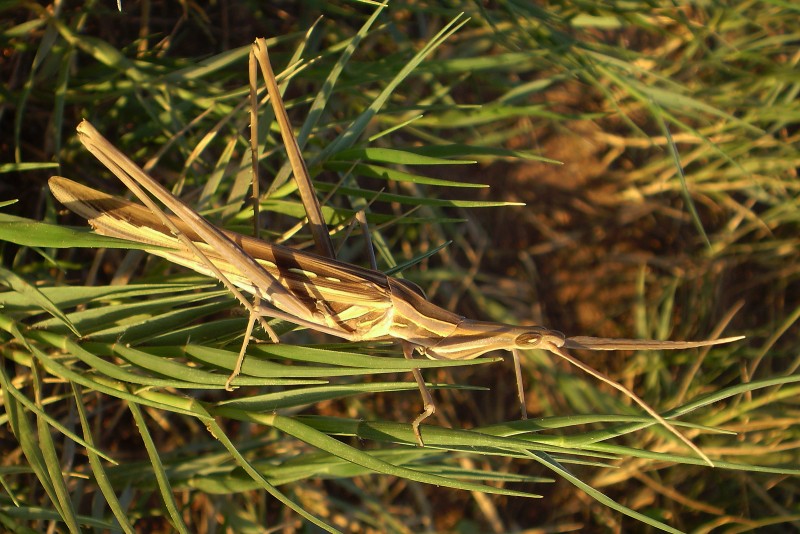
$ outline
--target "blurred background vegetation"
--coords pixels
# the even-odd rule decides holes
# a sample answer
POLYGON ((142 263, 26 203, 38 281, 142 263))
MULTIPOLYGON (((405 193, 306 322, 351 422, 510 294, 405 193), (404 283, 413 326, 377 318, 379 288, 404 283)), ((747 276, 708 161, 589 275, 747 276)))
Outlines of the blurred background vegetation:
MULTIPOLYGON (((316 184, 331 224, 345 230, 353 212, 368 206, 382 270, 412 260, 445 243, 450 245, 404 271, 437 304, 473 318, 553 327, 570 335, 686 339, 745 334, 746 341, 713 350, 652 354, 581 354, 585 361, 625 384, 661 411, 698 404, 688 421, 734 434, 695 433, 691 436, 709 456, 731 464, 713 469, 689 460, 660 456, 677 448, 661 430, 622 432, 608 414, 636 414, 626 399, 545 354, 531 353, 525 362, 529 411, 553 444, 588 445, 601 429, 626 435, 600 455, 568 464, 577 479, 654 522, 648 527, 530 459, 466 446, 422 451, 367 439, 361 430, 327 432, 356 448, 409 455, 391 462, 543 496, 540 500, 454 489, 332 463, 330 449, 233 419, 218 422, 299 508, 340 530, 356 532, 638 530, 660 526, 696 532, 799 529, 798 495, 798 316, 800 312, 800 216, 797 171, 800 161, 800 8, 790 1, 701 2, 390 2, 382 11, 368 2, 123 2, 121 13, 112 1, 44 4, 11 0, 1 5, 0 200, 19 199, 3 213, 37 220, 83 222, 61 216, 45 185, 55 173, 110 192, 122 191, 77 143, 73 128, 86 117, 117 146, 220 223, 246 232, 247 214, 241 204, 247 180, 247 53, 255 37, 267 37, 292 120, 299 131, 316 184), (468 165, 411 165, 420 154, 476 161, 468 165), (397 160, 364 148, 395 148, 397 160), (437 42, 419 63, 413 57, 437 42)), ((124 400, 78 392, 75 380, 33 360, 58 348, 35 332, 73 336, 48 324, 31 289, 69 284, 174 283, 203 280, 134 254, 26 247, 9 239, 2 246, 4 372, 0 520, 7 530, 86 527, 124 529, 111 513, 127 515, 136 530, 257 531, 268 526, 288 531, 308 529, 288 507, 244 480, 234 464, 221 475, 216 465, 229 461, 197 419, 124 400), (120 464, 89 468, 85 451, 63 432, 89 432, 96 447, 120 464), (56 452, 37 467, 31 447, 56 452), (120 502, 113 505, 101 478, 104 471, 120 502), (162 455, 160 468, 143 439, 162 455)), ((468 429, 514 420, 516 404, 510 365, 496 364, 427 371, 430 382, 487 387, 492 390, 436 389, 439 410, 434 425, 468 429)), ((412 391, 333 396, 286 411, 338 418, 408 422, 419 409, 418 395, 412 391)), ((269 239, 277 239, 302 217, 273 127, 263 126, 262 184, 269 239)), ((167 334, 197 323, 196 314, 143 337, 164 337, 162 345, 209 341, 207 330, 168 341, 167 334)), ((119 330, 98 328, 94 349, 109 361, 119 357, 109 348, 129 324, 117 317, 119 330)), ((344 259, 364 265, 362 238, 339 239, 344 259)), ((242 321, 225 306, 202 311, 230 331, 242 321)), ((397 356, 392 348, 332 345, 328 349, 397 356)), ((130 304, 133 294, 95 302, 104 306, 130 304)), ((306 246, 306 229, 288 243, 306 246)), ((235 340, 216 333, 225 348, 235 340)), ((408 372, 390 376, 411 383, 408 372)), ((311 342, 292 333, 287 341, 311 342)))

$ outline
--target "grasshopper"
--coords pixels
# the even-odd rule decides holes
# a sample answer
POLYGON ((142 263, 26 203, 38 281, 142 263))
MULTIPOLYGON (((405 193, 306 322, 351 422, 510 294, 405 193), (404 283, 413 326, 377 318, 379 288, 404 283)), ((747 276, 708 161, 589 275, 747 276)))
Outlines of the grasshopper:
MULTIPOLYGON (((698 341, 660 341, 568 336, 541 326, 517 326, 469 319, 430 303, 420 288, 405 280, 389 276, 382 272, 335 260, 328 251, 318 254, 297 250, 217 228, 158 183, 110 143, 85 119, 77 128, 79 140, 143 202, 144 206, 104 193, 54 175, 49 182, 52 193, 64 205, 87 220, 98 233, 155 246, 147 251, 221 281, 252 314, 238 364, 227 384, 228 388, 238 372, 255 319, 259 321, 274 341, 279 341, 263 318, 272 317, 351 341, 378 340, 399 340, 405 357, 411 359, 415 352, 432 359, 469 360, 496 349, 512 352, 523 419, 527 417, 520 362, 520 350, 545 349, 623 392, 712 466, 709 458, 633 392, 568 354, 564 349, 621 350, 688 349, 737 341, 744 336, 698 341), (175 214, 166 215, 151 196, 175 214), (255 296, 253 304, 241 294, 241 290, 255 296)), ((268 58, 261 64, 291 160, 302 161, 275 84, 268 58)), ((418 368, 412 370, 423 399, 424 409, 411 424, 417 444, 424 446, 419 424, 435 413, 435 405, 418 368)), ((304 172, 304 165, 295 168, 295 176, 304 172)), ((251 78, 255 70, 251 54, 251 78)))

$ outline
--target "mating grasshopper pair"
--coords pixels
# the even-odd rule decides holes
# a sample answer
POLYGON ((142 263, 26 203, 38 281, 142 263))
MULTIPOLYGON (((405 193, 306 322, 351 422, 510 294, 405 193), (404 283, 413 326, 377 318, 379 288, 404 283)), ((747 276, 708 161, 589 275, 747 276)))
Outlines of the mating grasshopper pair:
MULTIPOLYGON (((564 359, 623 392, 710 463, 709 459, 691 442, 629 390, 567 354, 564 349, 617 350, 686 349, 736 341, 739 337, 702 341, 657 341, 565 336, 559 332, 542 327, 521 327, 469 319, 431 304, 417 286, 406 281, 334 259, 327 231, 314 233, 321 255, 296 250, 217 228, 159 184, 97 132, 87 120, 77 127, 79 140, 143 202, 146 207, 89 188, 62 177, 51 177, 50 190, 65 206, 87 219, 98 233, 156 246, 150 252, 220 280, 251 313, 237 368, 227 382, 227 387, 238 373, 255 320, 259 320, 274 342, 279 340, 263 318, 267 315, 351 341, 372 340, 398 340, 407 359, 416 351, 431 359, 468 360, 494 350, 509 350, 513 355, 522 416, 526 417, 519 350, 544 349, 564 359), (176 215, 167 215, 150 197, 154 197, 176 215), (253 303, 244 297, 240 289, 256 297, 253 303)), ((255 140, 257 136, 255 79, 257 61, 260 65, 296 178, 302 185, 303 201, 313 226, 324 229, 307 173, 278 91, 263 40, 257 40, 251 53, 251 113, 254 184, 258 184, 255 140)), ((418 368, 413 371, 423 398, 424 410, 411 424, 418 444, 423 445, 419 424, 435 412, 435 405, 418 368)))

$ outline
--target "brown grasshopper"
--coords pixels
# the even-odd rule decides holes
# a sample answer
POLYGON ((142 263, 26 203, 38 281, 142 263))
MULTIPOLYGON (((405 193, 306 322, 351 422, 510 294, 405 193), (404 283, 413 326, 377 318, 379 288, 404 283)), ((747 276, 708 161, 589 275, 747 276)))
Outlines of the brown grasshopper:
MULTIPOLYGON (((469 360, 495 350, 507 350, 513 355, 522 415, 526 419, 519 350, 546 349, 625 393, 660 423, 669 429, 710 464, 708 457, 631 391, 569 355, 564 349, 619 350, 687 349, 737 341, 744 336, 702 341, 662 341, 563 336, 560 332, 539 326, 515 326, 469 319, 432 304, 416 285, 380 272, 339 261, 332 257, 296 250, 217 228, 169 192, 105 139, 87 120, 77 127, 79 140, 141 200, 147 207, 89 188, 62 177, 50 178, 51 192, 69 209, 86 218, 98 233, 158 246, 149 252, 222 281, 252 315, 244 343, 248 341, 254 318, 259 320, 274 342, 278 339, 263 319, 266 315, 352 341, 373 340, 398 340, 406 358, 412 358, 414 351, 432 359, 469 360), (176 216, 166 215, 150 196, 154 196, 176 216), (254 305, 241 294, 240 289, 257 297, 254 305)), ((271 98, 297 176, 307 173, 286 116, 265 51, 257 50, 271 98)), ((413 371, 423 398, 424 410, 411 424, 416 440, 423 445, 419 424, 435 412, 435 405, 418 368, 413 371)), ((235 378, 244 355, 243 346, 239 362, 227 385, 235 378)), ((251 77, 255 70, 251 54, 251 77)))

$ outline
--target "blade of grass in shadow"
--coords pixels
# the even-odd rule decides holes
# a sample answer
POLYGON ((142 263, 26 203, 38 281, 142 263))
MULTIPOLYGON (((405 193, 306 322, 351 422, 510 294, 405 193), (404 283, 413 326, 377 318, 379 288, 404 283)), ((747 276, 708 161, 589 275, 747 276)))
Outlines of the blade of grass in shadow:
POLYGON ((598 491, 574 475, 565 468, 548 456, 537 453, 530 453, 530 457, 534 459, 580 489, 595 500, 606 506, 623 514, 658 529, 675 534, 681 534, 681 531, 644 514, 638 512, 618 503, 601 492, 598 491))
POLYGON ((107 461, 114 463, 114 460, 100 450, 93 447, 89 442, 85 441, 72 431, 49 415, 43 407, 49 403, 44 403, 40 406, 26 396, 10 382, 5 381, 4 386, 6 393, 37 417, 37 421, 42 420, 63 435, 89 450, 98 457, 101 457, 107 461))
POLYGON ((17 164, 22 163, 22 140, 21 135, 28 99, 35 86, 37 72, 44 62, 50 56, 59 33, 52 24, 47 24, 45 29, 40 38, 38 46, 27 79, 23 85, 23 89, 17 100, 13 131, 14 148, 14 159, 17 164))
MULTIPOLYGON (((47 418, 37 415, 37 434, 39 438, 38 445, 42 453, 42 457, 49 473, 49 477, 58 500, 57 507, 66 526, 73 532, 79 532, 78 521, 71 497, 61 468, 61 464, 50 429, 47 418)), ((41 379, 38 366, 31 366, 33 377, 33 385, 36 402, 41 414, 43 407, 43 401, 42 396, 43 392, 41 379)))
POLYGON ((361 163, 357 163, 329 161, 325 165, 326 169, 342 172, 351 172, 357 175, 361 176, 394 181, 439 186, 466 188, 484 188, 488 187, 487 185, 467 182, 462 182, 429 177, 397 170, 387 167, 361 163))
POLYGON ((229 438, 225 430, 217 424, 211 413, 207 412, 201 407, 197 405, 195 407, 198 411, 202 410, 204 417, 208 420, 207 427, 209 431, 225 448, 231 455, 238 465, 242 467, 245 471, 257 484, 280 502, 294 511, 302 517, 326 531, 331 532, 339 532, 299 506, 274 486, 242 455, 234 444, 229 438))
POLYGON ((22 278, 7 269, 0 267, 0 283, 4 284, 14 291, 23 295, 25 299, 34 303, 43 310, 50 314, 77 336, 81 335, 66 315, 56 306, 40 291, 34 286, 30 284, 22 278))
POLYGON ((183 520, 182 515, 174 498, 169 478, 163 467, 160 453, 147 428, 146 422, 138 404, 132 401, 128 406, 135 422, 151 464, 159 492, 161 496, 161 500, 165 507, 170 518, 172 527, 184 534, 188 534, 189 530, 183 520))
MULTIPOLYGON (((188 415, 193 413, 183 411, 169 404, 161 404, 153 402, 142 396, 147 390, 143 391, 138 395, 130 394, 121 383, 101 377, 89 377, 82 371, 77 371, 63 365, 35 346, 30 345, 24 337, 20 334, 16 338, 27 345, 31 353, 42 365, 48 372, 63 379, 83 385, 87 388, 107 394, 113 397, 153 407, 159 409, 165 409, 188 415)), ((14 332, 13 322, 0 314, 0 328, 10 332, 14 332)), ((174 400, 174 396, 164 398, 174 400)))
POLYGON ((8 394, 10 381, 5 370, 5 366, 0 366, 0 386, 4 392, 3 401, 10 429, 16 439, 29 467, 32 471, 48 498, 55 508, 59 516, 63 516, 60 507, 55 487, 50 477, 48 467, 39 443, 35 439, 36 431, 31 424, 27 413, 12 394, 8 394))
POLYGON ((120 529, 127 534, 134 534, 134 529, 128 518, 128 514, 122 506, 108 477, 102 462, 101 456, 97 454, 93 434, 88 415, 81 391, 76 384, 70 383, 72 393, 75 400, 75 404, 86 445, 86 452, 91 469, 98 487, 118 523, 114 527, 120 529))
POLYGON ((712 247, 711 242, 701 221, 694 202, 689 192, 684 169, 681 163, 677 147, 673 141, 669 127, 667 123, 661 120, 659 124, 664 134, 667 138, 668 144, 675 166, 677 175, 680 181, 682 195, 685 201, 695 227, 704 240, 710 251, 712 247))

